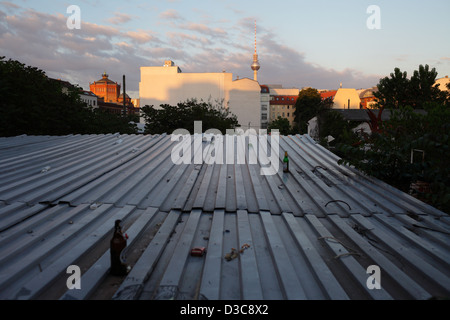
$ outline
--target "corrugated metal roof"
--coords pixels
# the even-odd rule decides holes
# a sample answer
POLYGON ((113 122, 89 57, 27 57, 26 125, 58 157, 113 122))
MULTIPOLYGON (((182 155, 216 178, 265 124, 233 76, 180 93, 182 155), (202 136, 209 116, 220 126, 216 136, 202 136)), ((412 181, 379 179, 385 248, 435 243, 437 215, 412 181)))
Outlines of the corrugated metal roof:
MULTIPOLYGON (((338 157, 305 136, 280 136, 280 151, 289 151, 290 173, 285 175, 280 168, 276 175, 260 175, 261 164, 246 164, 174 164, 170 155, 177 142, 171 142, 171 135, 111 135, 23 136, 0 139, 0 299, 92 299, 96 298, 135 299, 423 299, 439 296, 448 296, 450 292, 450 220, 448 215, 378 180, 366 176, 351 168, 337 164, 338 157), (120 279, 109 276, 109 241, 116 218, 121 218, 130 237, 128 244, 129 261, 133 268, 128 276, 120 279), (81 290, 67 290, 67 266, 77 263, 82 269, 81 290), (369 289, 367 267, 377 264, 381 271, 381 290, 369 289), (207 247, 207 254, 202 257, 190 257, 190 250, 197 246, 207 247), (234 248, 238 249, 247 248, 230 262, 223 257, 234 248)), ((200 153, 201 149, 193 142, 192 149, 200 153)), ((232 143, 236 147, 243 147, 235 138, 232 143)), ((214 146, 202 141, 202 147, 214 146)))

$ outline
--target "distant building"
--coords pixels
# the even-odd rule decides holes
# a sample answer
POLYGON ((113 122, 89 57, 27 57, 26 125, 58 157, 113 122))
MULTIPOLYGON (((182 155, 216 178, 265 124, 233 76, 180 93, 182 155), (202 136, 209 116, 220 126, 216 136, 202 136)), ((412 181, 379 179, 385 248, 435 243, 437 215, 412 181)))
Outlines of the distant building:
MULTIPOLYGON (((98 103, 98 107, 102 110, 106 111, 110 113, 119 114, 123 114, 124 109, 123 105, 116 103, 111 103, 102 101, 104 100, 99 100, 98 103)), ((126 111, 128 115, 139 115, 140 108, 135 108, 131 105, 127 105, 126 107, 126 111)))
POLYGON ((183 73, 179 67, 175 65, 174 61, 166 60, 163 66, 145 67, 141 67, 141 80, 139 84, 139 97, 141 106, 152 105, 157 108, 162 104, 176 105, 179 103, 193 98, 207 102, 216 103, 223 103, 224 107, 237 116, 239 124, 245 129, 252 128, 257 130, 261 128, 261 88, 258 82, 248 78, 244 78, 233 80, 232 73, 221 72, 215 73, 183 73))
POLYGON ((65 80, 49 78, 50 80, 51 81, 59 83, 61 85, 63 93, 68 94, 70 90, 71 91, 80 91, 79 95, 81 100, 87 104, 87 105, 92 107, 94 108, 98 108, 98 98, 93 92, 84 90, 79 87, 76 86, 65 80))
POLYGON ((300 90, 296 88, 288 89, 284 88, 280 85, 269 85, 270 93, 270 122, 274 121, 279 117, 283 118, 288 119, 291 126, 294 124, 294 120, 295 118, 294 113, 295 109, 295 105, 299 95, 300 90))
POLYGON ((325 91, 321 91, 320 93, 322 100, 324 100, 328 98, 330 98, 334 100, 334 98, 337 92, 337 90, 332 90, 328 91, 324 90, 325 91))
MULTIPOLYGON (((125 94, 126 98, 125 104, 128 106, 132 106, 132 105, 134 106, 132 102, 132 99, 127 95, 129 94, 125 94)), ((123 94, 124 93, 120 94, 117 100, 117 103, 121 105, 123 105, 123 94)))
POLYGON ((359 96, 361 100, 361 105, 363 109, 373 109, 376 104, 377 100, 374 95, 375 92, 378 92, 378 88, 376 86, 371 88, 363 90, 359 93, 359 96))
POLYGON ((69 91, 73 90, 77 90, 77 87, 73 85, 69 82, 64 80, 59 79, 49 78, 50 81, 55 83, 55 82, 60 84, 62 89, 61 89, 63 93, 68 94, 69 91))
POLYGON ((113 81, 108 78, 108 73, 107 75, 105 71, 102 75, 102 79, 98 80, 93 82, 95 83, 90 83, 90 91, 99 97, 102 98, 104 102, 113 103, 119 103, 120 89, 120 85, 116 82, 113 81))
POLYGON ((95 94, 90 91, 83 90, 80 94, 80 99, 87 104, 87 105, 92 107, 93 108, 98 108, 98 98, 95 94))
POLYGON ((135 108, 140 108, 140 99, 138 99, 134 98, 136 99, 131 99, 131 102, 135 108))
POLYGON ((269 115, 270 113, 270 90, 268 86, 266 85, 261 85, 261 129, 267 129, 270 117, 269 115))
POLYGON ((360 109, 361 107, 361 100, 355 88, 339 88, 334 96, 333 101, 334 103, 333 108, 336 109, 360 109))
POLYGON ((442 91, 450 91, 450 90, 447 86, 450 82, 448 75, 445 76, 445 77, 437 79, 435 83, 435 85, 439 84, 439 89, 442 91))

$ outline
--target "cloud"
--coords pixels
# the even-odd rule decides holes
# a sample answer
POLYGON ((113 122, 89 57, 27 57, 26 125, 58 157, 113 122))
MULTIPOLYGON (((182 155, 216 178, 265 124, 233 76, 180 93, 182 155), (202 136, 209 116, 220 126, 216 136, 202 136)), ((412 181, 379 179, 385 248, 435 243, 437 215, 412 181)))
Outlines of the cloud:
POLYGON ((144 44, 153 41, 159 41, 155 36, 151 34, 153 32, 143 30, 140 30, 136 31, 129 31, 124 34, 133 41, 139 44, 144 44))
MULTIPOLYGON (((139 29, 123 31, 115 24, 111 26, 82 21, 80 30, 69 30, 66 25, 67 16, 60 14, 53 15, 29 9, 18 10, 12 13, 0 10, 0 46, 2 55, 42 69, 50 76, 67 80, 88 89, 89 83, 100 79, 102 71, 107 71, 112 80, 120 82, 124 73, 127 77, 127 89, 131 92, 137 92, 140 82, 140 66, 161 66, 166 59, 171 59, 185 72, 222 72, 223 69, 234 74, 234 78, 253 77, 251 67, 254 41, 253 36, 254 18, 246 18, 231 26, 225 21, 209 24, 185 21, 175 10, 166 10, 159 17, 171 20, 171 31, 167 32, 164 38, 160 38, 156 31, 139 29)), ((304 54, 283 43, 273 32, 258 25, 258 52, 261 65, 258 78, 261 84, 281 83, 285 87, 310 87, 336 89, 341 81, 347 87, 369 87, 377 84, 380 77, 363 74, 351 69, 341 70, 327 69, 307 61, 304 54)), ((126 22, 128 16, 116 14, 113 18, 118 24, 126 22)))
POLYGON ((147 64, 145 57, 139 56, 133 48, 132 42, 145 43, 155 38, 142 30, 125 33, 116 28, 83 21, 80 29, 69 30, 66 25, 67 17, 63 15, 54 15, 42 13, 29 9, 14 15, 7 15, 0 10, 1 23, 0 21, 0 43, 1 53, 7 57, 38 68, 43 70, 50 76, 65 79, 88 89, 90 82, 98 79, 104 70, 111 70, 110 75, 115 77, 115 81, 120 81, 122 74, 128 74, 130 80, 134 85, 129 86, 130 90, 137 90, 139 78, 139 65, 147 64))
POLYGON ((169 10, 163 12, 159 14, 159 18, 165 20, 171 20, 180 21, 185 19, 174 9, 169 9, 169 10))
POLYGON ((3 6, 8 10, 15 10, 20 8, 20 6, 18 6, 18 5, 11 2, 5 1, 0 1, 0 4, 3 6))
POLYGON ((106 20, 109 22, 115 25, 118 25, 126 23, 132 20, 133 19, 131 15, 126 14, 122 13, 115 13, 114 16, 106 20))
POLYGON ((205 24, 191 22, 180 26, 181 29, 193 31, 198 32, 198 33, 212 37, 224 37, 228 34, 227 33, 224 29, 220 28, 211 28, 205 24))
POLYGON ((213 44, 211 40, 206 37, 201 37, 194 35, 186 33, 178 32, 168 32, 167 35, 168 39, 170 39, 172 45, 177 46, 183 47, 190 46, 188 47, 204 48, 205 46, 209 46, 213 44))
MULTIPOLYGON (((320 89, 337 89, 342 81, 344 87, 367 88, 376 85, 381 77, 377 75, 366 75, 356 70, 350 69, 340 70, 328 69, 306 60, 305 54, 281 42, 279 38, 269 30, 258 26, 258 53, 261 66, 258 75, 258 81, 262 84, 282 84, 285 88, 294 87, 299 88, 311 86, 320 89)), ((250 67, 252 63, 254 39, 253 37, 254 19, 245 18, 229 30, 226 37, 212 37, 205 50, 197 52, 178 62, 184 72, 220 72, 224 69, 233 73, 234 78, 243 77, 253 78, 253 72, 250 67)), ((206 26, 197 24, 191 24, 188 30, 194 30, 206 35, 212 30, 206 26)))

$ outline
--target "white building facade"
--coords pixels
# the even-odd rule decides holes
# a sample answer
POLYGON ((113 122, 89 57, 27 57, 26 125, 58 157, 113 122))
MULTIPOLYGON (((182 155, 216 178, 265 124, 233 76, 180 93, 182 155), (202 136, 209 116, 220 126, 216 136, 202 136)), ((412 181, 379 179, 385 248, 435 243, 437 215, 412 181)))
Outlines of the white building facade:
POLYGON ((98 99, 97 95, 96 95, 90 91, 83 90, 80 94, 80 99, 84 102, 89 106, 95 109, 98 108, 98 99))
POLYGON ((234 80, 232 73, 220 72, 222 73, 183 73, 179 67, 175 65, 173 61, 165 61, 164 65, 159 67, 141 67, 141 80, 139 84, 139 97, 141 106, 152 105, 157 108, 162 104, 176 105, 181 102, 191 99, 201 100, 215 104, 220 103, 231 112, 237 116, 239 123, 244 130, 251 128, 257 130, 261 129, 261 88, 258 82, 254 80, 246 78, 234 80))
POLYGON ((361 100, 359 95, 356 89, 352 88, 341 88, 339 89, 338 89, 335 96, 334 95, 333 103, 334 101, 333 108, 336 109, 360 109, 361 100))

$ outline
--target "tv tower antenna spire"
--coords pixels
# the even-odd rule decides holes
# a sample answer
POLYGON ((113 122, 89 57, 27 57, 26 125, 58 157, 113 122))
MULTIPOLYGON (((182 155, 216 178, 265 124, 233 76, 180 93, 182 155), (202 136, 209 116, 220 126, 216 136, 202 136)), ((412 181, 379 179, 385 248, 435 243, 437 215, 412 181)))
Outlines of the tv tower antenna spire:
POLYGON ((257 81, 257 73, 260 68, 260 65, 258 60, 257 47, 256 29, 256 19, 255 21, 255 51, 253 57, 253 64, 252 62, 251 68, 254 72, 254 80, 257 81))

